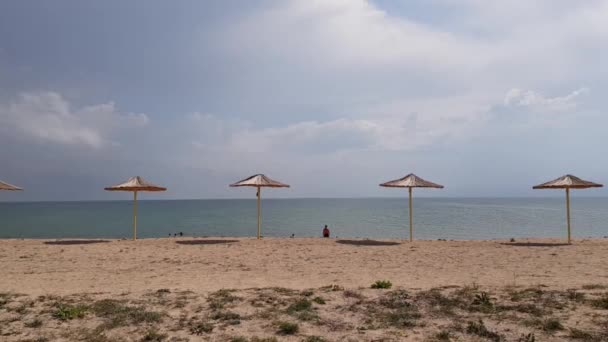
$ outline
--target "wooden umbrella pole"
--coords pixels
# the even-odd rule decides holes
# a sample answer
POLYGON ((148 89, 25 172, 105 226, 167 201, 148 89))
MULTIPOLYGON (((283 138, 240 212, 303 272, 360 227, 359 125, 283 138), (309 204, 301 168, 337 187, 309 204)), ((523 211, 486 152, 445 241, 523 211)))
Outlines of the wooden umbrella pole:
POLYGON ((133 217, 133 240, 136 240, 137 232, 137 191, 134 191, 134 198, 133 217))
POLYGON ((567 219, 568 239, 568 244, 571 244, 571 226, 570 207, 570 189, 568 188, 566 188, 566 201, 567 219))
POLYGON ((410 238, 410 242, 414 241, 413 240, 413 214, 412 195, 412 187, 409 187, 409 218, 410 238))
POLYGON ((260 202, 261 196, 261 187, 257 187, 257 201, 258 221, 258 231, 257 238, 260 239, 261 237, 261 200, 260 202))

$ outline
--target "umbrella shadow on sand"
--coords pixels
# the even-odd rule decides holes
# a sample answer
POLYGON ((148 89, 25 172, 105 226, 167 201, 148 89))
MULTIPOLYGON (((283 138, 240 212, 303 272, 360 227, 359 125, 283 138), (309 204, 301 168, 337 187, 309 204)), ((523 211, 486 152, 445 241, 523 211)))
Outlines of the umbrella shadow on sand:
POLYGON ((554 247, 569 246, 572 244, 564 243, 551 243, 531 242, 510 242, 508 243, 501 243, 501 245, 509 246, 522 247, 554 247))
POLYGON ((360 246, 387 246, 400 245, 400 243, 398 242, 383 241, 371 240, 337 240, 336 243, 349 245, 360 246))
POLYGON ((217 239, 219 240, 191 240, 175 241, 175 243, 183 245, 204 245, 221 244, 236 243, 240 241, 236 240, 221 240, 217 239))
POLYGON ((88 244, 107 243, 111 241, 107 240, 58 240, 56 241, 45 241, 44 244, 49 245, 84 245, 88 244))

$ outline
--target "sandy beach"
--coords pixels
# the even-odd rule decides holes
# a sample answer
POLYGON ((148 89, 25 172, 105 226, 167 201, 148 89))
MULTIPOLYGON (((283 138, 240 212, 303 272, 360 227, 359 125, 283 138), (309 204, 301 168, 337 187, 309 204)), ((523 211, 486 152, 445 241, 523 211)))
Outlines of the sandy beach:
POLYGON ((7 341, 225 341, 236 342, 309 341, 567 341, 571 340, 602 341, 608 338, 608 269, 604 264, 608 250, 608 239, 577 240, 573 245, 565 245, 561 240, 541 239, 509 241, 419 241, 413 242, 365 240, 250 238, 164 238, 137 240, 0 240, 0 336, 7 341), (380 289, 370 288, 372 284, 380 285, 380 289))
POLYGON ((507 241, 417 241, 413 243, 394 241, 299 238, 292 239, 270 238, 259 240, 247 238, 221 239, 162 238, 137 240, 80 240, 0 240, 0 273, 2 280, 0 290, 36 295, 47 294, 67 294, 89 292, 134 293, 161 288, 198 291, 213 291, 221 289, 241 289, 272 286, 300 289, 336 284, 351 288, 366 286, 377 279, 388 279, 401 286, 424 289, 441 286, 476 284, 484 286, 531 286, 540 284, 561 289, 593 283, 608 283, 608 268, 604 262, 608 252, 608 239, 577 240, 573 245, 563 245, 561 240, 519 240, 514 243, 507 241))

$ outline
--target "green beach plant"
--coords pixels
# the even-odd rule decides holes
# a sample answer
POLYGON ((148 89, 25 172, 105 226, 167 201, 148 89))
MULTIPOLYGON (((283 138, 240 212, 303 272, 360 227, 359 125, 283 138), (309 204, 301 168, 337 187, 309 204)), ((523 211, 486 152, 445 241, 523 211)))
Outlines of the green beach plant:
POLYGON ((248 339, 246 337, 242 336, 232 336, 229 341, 232 342, 248 342, 248 339))
POLYGON ((223 289, 212 293, 208 296, 207 300, 211 309, 222 309, 228 304, 233 303, 240 300, 240 298, 232 294, 236 291, 235 290, 227 289, 223 289))
POLYGON ((605 293, 598 298, 590 300, 591 305, 596 308, 599 309, 608 310, 608 293, 605 293))
POLYGON ((410 297, 406 290, 397 290, 393 291, 387 293, 379 299, 379 303, 384 306, 388 308, 395 309, 407 307, 411 307, 411 303, 409 301, 410 297))
POLYGON ((306 310, 310 310, 312 307, 312 302, 307 299, 300 299, 293 303, 287 308, 287 312, 291 314, 295 312, 305 311, 306 310))
POLYGON ((436 341, 451 341, 451 334, 450 332, 446 330, 443 330, 438 332, 433 336, 433 340, 436 341))
POLYGON ((556 318, 549 318, 545 320, 544 320, 542 324, 542 329, 547 332, 551 333, 559 330, 563 330, 564 328, 560 321, 556 318))
POLYGON ((77 318, 83 318, 85 315, 88 309, 86 306, 80 305, 73 306, 64 304, 59 304, 56 310, 53 315, 57 319, 65 321, 70 320, 77 318))
POLYGON ((158 312, 146 310, 144 306, 127 306, 124 302, 112 299, 105 299, 94 302, 90 309, 96 316, 106 319, 105 327, 111 329, 116 327, 130 325, 130 324, 137 325, 145 323, 157 323, 163 321, 163 314, 158 312))
POLYGON ((343 292, 343 296, 347 298, 355 298, 360 300, 364 298, 364 297, 361 293, 354 290, 346 290, 343 292))
POLYGON ((326 342, 328 341, 324 338, 320 336, 307 336, 306 338, 302 339, 302 342, 326 342))
POLYGON ((486 313, 490 313, 494 310, 494 306, 490 297, 487 292, 480 292, 482 293, 476 294, 468 308, 470 311, 474 311, 486 313))
POLYGON ((383 320, 390 326, 398 328, 410 328, 416 326, 417 322, 422 316, 416 308, 412 307, 402 308, 382 313, 383 320))
POLYGON ((318 304, 322 305, 326 304, 326 303, 325 299, 319 296, 318 296, 314 298, 313 299, 312 301, 318 304))
POLYGON ((390 281, 386 280, 378 280, 370 286, 373 289, 389 289, 392 287, 392 283, 390 281))
POLYGON ((301 298, 287 307, 286 312, 291 315, 302 321, 307 321, 318 320, 319 316, 313 309, 312 302, 305 298, 301 298))
POLYGON ((480 293, 475 295, 474 299, 472 303, 473 305, 486 306, 492 306, 491 298, 490 297, 487 292, 482 292, 480 293))
POLYGON ((279 322, 278 325, 278 333, 280 334, 287 335, 291 335, 296 334, 299 330, 299 326, 297 323, 287 322, 279 322))

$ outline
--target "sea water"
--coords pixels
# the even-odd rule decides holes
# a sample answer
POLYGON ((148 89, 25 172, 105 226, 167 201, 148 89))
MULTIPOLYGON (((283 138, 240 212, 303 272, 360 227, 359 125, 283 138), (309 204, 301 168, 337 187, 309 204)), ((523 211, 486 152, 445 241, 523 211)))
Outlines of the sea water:
MULTIPOLYGON (((533 237, 566 237, 565 199, 557 198, 414 198, 414 235, 416 239, 483 239, 533 237)), ((263 199, 262 204, 262 235, 270 237, 311 237, 320 236, 324 224, 329 226, 332 236, 356 238, 405 238, 409 235, 407 198, 362 198, 358 199, 263 199)), ((130 238, 132 234, 132 201, 93 201, 89 202, 0 202, 0 238, 130 238)), ((138 202, 138 238, 164 237, 181 232, 188 236, 255 236, 257 232, 257 208, 255 199, 232 199, 228 200, 144 200, 138 202)), ((608 236, 608 198, 581 198, 572 198, 572 225, 574 238, 608 236)))

